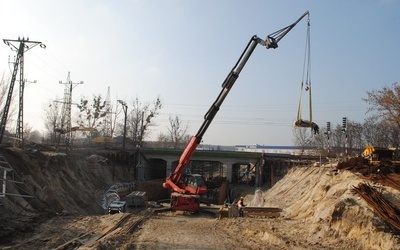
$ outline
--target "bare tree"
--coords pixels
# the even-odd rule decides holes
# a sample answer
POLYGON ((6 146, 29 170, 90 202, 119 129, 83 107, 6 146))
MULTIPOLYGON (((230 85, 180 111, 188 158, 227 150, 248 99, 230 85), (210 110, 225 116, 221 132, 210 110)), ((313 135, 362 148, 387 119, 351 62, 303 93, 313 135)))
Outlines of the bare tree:
POLYGON ((25 124, 24 127, 24 140, 31 142, 40 143, 42 142, 42 138, 41 133, 37 130, 33 130, 33 129, 29 124, 25 124))
POLYGON ((166 148, 170 147, 168 145, 168 141, 169 139, 167 134, 160 132, 157 137, 156 147, 157 146, 159 148, 166 148))
POLYGON ((7 96, 8 88, 8 84, 6 82, 9 80, 7 79, 6 79, 4 74, 3 73, 0 83, 0 104, 3 105, 3 103, 4 103, 7 96))
POLYGON ((370 105, 368 112, 378 111, 372 115, 375 117, 384 120, 390 123, 395 123, 400 128, 400 87, 397 82, 393 83, 391 87, 384 87, 380 90, 367 91, 367 98, 363 99, 366 103, 370 105))
POLYGON ((187 135, 188 125, 183 126, 182 122, 178 116, 176 116, 173 119, 170 115, 169 120, 169 127, 167 128, 169 133, 168 136, 169 141, 172 142, 173 148, 175 149, 182 148, 182 146, 184 146, 186 141, 188 141, 189 137, 189 135, 187 135))
POLYGON ((366 145, 384 146, 384 142, 382 140, 384 132, 384 129, 377 120, 373 117, 369 117, 364 120, 363 126, 363 130, 362 135, 366 145))
POLYGON ((61 108, 62 108, 60 103, 58 102, 50 101, 46 108, 45 109, 45 116, 44 123, 46 130, 46 137, 51 139, 50 140, 51 144, 52 143, 56 141, 56 135, 55 128, 59 127, 59 124, 56 123, 61 120, 62 111, 61 108))
POLYGON ((342 126, 339 124, 337 124, 331 132, 330 141, 332 150, 337 153, 344 153, 345 151, 345 147, 346 135, 342 130, 342 126))
POLYGON ((320 153, 329 151, 328 150, 328 138, 327 129, 324 127, 320 127, 319 129, 319 133, 318 135, 314 135, 312 139, 313 140, 312 145, 316 146, 317 149, 320 153))
POLYGON ((304 151, 307 147, 312 145, 313 140, 312 139, 312 133, 311 133, 309 128, 304 128, 298 127, 300 128, 294 128, 293 130, 293 134, 294 138, 293 139, 293 143, 297 146, 301 148, 301 152, 304 153, 304 151))
POLYGON ((363 127, 363 137, 366 145, 372 145, 376 147, 396 147, 398 146, 397 142, 399 141, 400 132, 400 128, 398 128, 395 124, 384 121, 377 121, 374 117, 370 117, 364 120, 363 127))
POLYGON ((151 107, 150 104, 145 104, 141 103, 138 97, 132 102, 132 112, 129 113, 128 121, 127 125, 127 129, 129 136, 133 141, 136 146, 141 147, 144 139, 149 133, 148 129, 151 125, 152 119, 158 115, 159 111, 162 107, 162 103, 159 97, 154 102, 151 107))
POLYGON ((102 129, 103 129, 102 125, 103 119, 110 111, 106 109, 106 102, 100 94, 95 96, 94 94, 91 105, 85 97, 82 97, 79 104, 77 106, 80 112, 78 117, 78 121, 79 126, 98 129, 100 133, 103 133, 102 129))
POLYGON ((386 142, 387 147, 397 147, 399 146, 400 136, 400 129, 396 124, 390 123, 385 122, 387 121, 382 121, 381 125, 385 133, 383 133, 384 139, 386 142))
POLYGON ((363 129, 362 124, 357 122, 348 120, 347 123, 346 135, 347 135, 347 144, 349 151, 360 151, 361 149, 365 147, 365 143, 363 142, 363 138, 362 133, 363 129))
MULTIPOLYGON (((379 124, 379 128, 375 126, 379 132, 379 129, 385 129, 384 133, 379 135, 384 138, 379 138, 379 144, 384 145, 393 146, 397 146, 399 143, 400 113, 400 85, 396 82, 389 87, 383 87, 382 89, 378 90, 367 91, 367 98, 363 99, 369 106, 368 112, 377 111, 372 114, 371 119, 374 119, 376 121, 371 122, 371 120, 365 125, 371 126, 375 124, 379 124)), ((370 132, 370 127, 366 127, 367 131, 370 132)), ((371 139, 371 136, 367 138, 371 139)), ((376 139, 374 143, 377 143, 376 139)), ((376 146, 377 144, 373 145, 376 146)))

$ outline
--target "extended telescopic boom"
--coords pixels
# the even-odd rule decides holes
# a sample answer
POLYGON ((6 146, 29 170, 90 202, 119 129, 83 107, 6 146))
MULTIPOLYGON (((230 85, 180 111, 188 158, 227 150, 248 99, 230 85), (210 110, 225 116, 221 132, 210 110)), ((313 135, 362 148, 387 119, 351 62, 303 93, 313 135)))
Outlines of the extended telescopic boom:
POLYGON ((255 35, 251 38, 245 49, 239 59, 222 84, 222 89, 217 98, 204 117, 204 121, 195 136, 192 136, 185 148, 173 173, 169 176, 164 184, 164 187, 171 188, 175 191, 181 193, 185 193, 185 190, 176 185, 182 178, 184 172, 184 168, 188 165, 193 154, 197 147, 201 142, 203 135, 204 135, 226 97, 239 76, 242 70, 258 44, 264 46, 268 49, 278 47, 278 42, 299 22, 307 15, 310 15, 307 10, 297 21, 290 25, 267 36, 265 40, 260 38, 255 35))

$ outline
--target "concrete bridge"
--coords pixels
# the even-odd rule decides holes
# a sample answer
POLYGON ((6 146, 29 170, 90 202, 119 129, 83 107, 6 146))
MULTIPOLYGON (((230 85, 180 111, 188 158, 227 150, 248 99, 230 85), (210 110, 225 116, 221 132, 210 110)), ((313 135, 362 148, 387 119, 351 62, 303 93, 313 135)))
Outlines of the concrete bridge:
MULTIPOLYGON (((193 155, 188 170, 197 173, 205 175, 205 177, 214 177, 218 175, 222 177, 226 177, 229 182, 234 181, 247 169, 255 169, 256 166, 261 166, 262 157, 262 153, 240 152, 216 151, 209 151, 197 150, 193 155)), ((138 178, 143 177, 151 171, 151 167, 155 168, 153 162, 161 161, 163 167, 165 167, 165 174, 168 175, 173 172, 183 150, 159 150, 141 149, 141 161, 141 165, 138 169, 138 178)))
MULTIPOLYGON (((202 150, 196 150, 192 157, 190 163, 186 170, 187 172, 202 174, 206 180, 218 177, 225 177, 229 182, 250 181, 258 187, 262 186, 265 182, 271 186, 282 177, 286 174, 289 169, 294 166, 309 164, 317 160, 309 157, 284 154, 268 154, 262 153, 234 151, 202 150), (251 173, 248 175, 243 174, 247 171, 251 173)), ((107 152, 105 156, 111 159, 124 161, 135 168, 135 178, 139 181, 164 178, 173 172, 183 150, 167 149, 150 149, 140 148, 133 151, 107 152)))

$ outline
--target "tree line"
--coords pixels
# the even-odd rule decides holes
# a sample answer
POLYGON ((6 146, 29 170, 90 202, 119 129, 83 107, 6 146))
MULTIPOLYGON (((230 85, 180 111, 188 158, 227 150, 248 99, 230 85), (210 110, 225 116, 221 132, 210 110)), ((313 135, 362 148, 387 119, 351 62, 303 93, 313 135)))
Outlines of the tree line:
MULTIPOLYGON (((146 139, 150 134, 150 128, 156 126, 154 119, 159 115, 163 105, 160 97, 158 97, 152 102, 144 103, 137 97, 130 103, 119 100, 117 104, 108 104, 100 94, 93 95, 91 100, 83 96, 77 105, 78 113, 72 122, 83 128, 96 128, 95 132, 92 131, 88 132, 83 131, 82 134, 89 139, 100 137, 120 138, 120 142, 125 133, 128 146, 143 147, 146 139)), ((173 117, 169 116, 169 127, 167 127, 167 133, 158 133, 157 146, 162 147, 182 148, 185 144, 185 140, 190 137, 187 134, 188 125, 185 126, 179 116, 173 117)), ((53 141, 57 141, 57 133, 54 128, 59 127, 62 120, 62 105, 58 102, 51 102, 46 110, 46 120, 45 124, 48 137, 53 141)))
MULTIPOLYGON (((320 133, 316 135, 304 128, 295 129, 293 133, 293 144, 302 148, 313 147, 320 151, 328 151, 335 154, 343 154, 346 150, 351 154, 359 154, 365 146, 372 145, 376 147, 398 147, 400 132, 400 85, 396 82, 389 86, 385 86, 380 89, 368 91, 363 99, 368 106, 368 115, 363 122, 358 122, 348 119, 345 132, 341 124, 334 125, 328 134, 327 127, 320 127, 320 133)), ((131 145, 141 147, 150 134, 150 128, 157 125, 153 119, 160 114, 163 104, 159 96, 152 102, 143 103, 137 96, 131 103, 130 101, 125 124, 123 106, 119 104, 107 104, 103 96, 99 94, 90 98, 82 97, 77 105, 78 113, 71 115, 72 126, 95 128, 97 132, 87 132, 82 133, 89 138, 105 136, 116 137, 121 137, 126 128, 126 137, 131 145)), ((62 121, 63 103, 51 99, 44 111, 45 115, 44 120, 46 131, 42 133, 34 129, 28 124, 24 124, 24 136, 25 140, 36 142, 42 142, 46 141, 55 142, 57 138, 56 128, 60 127, 62 121)), ((178 116, 172 117, 170 116, 166 134, 161 132, 157 135, 158 147, 183 148, 189 139, 187 132, 188 126, 178 116)), ((0 104, 4 104, 8 88, 7 82, 3 74, 0 83, 0 104)), ((12 125, 15 120, 16 107, 14 102, 14 106, 10 109, 7 127, 8 134, 12 134, 12 125)))

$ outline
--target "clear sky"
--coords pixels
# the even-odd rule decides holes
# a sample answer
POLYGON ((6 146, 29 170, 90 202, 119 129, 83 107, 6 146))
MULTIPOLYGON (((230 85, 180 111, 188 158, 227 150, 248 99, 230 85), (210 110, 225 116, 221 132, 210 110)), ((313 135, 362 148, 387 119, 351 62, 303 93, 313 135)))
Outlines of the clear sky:
MULTIPOLYGON (((69 71, 73 82, 85 81, 83 85, 76 86, 73 91, 73 102, 79 102, 81 96, 91 97, 100 94, 106 97, 109 85, 112 104, 117 105, 117 99, 125 100, 129 107, 136 96, 143 102, 153 102, 159 95, 164 105, 152 128, 150 139, 155 139, 159 133, 167 131, 168 117, 178 115, 184 124, 189 124, 189 135, 195 134, 203 121, 203 117, 221 90, 221 84, 236 62, 252 36, 257 35, 262 38, 294 22, 306 11, 310 10, 311 34, 311 74, 313 94, 313 120, 323 128, 329 120, 332 125, 341 123, 342 116, 361 123, 366 117, 367 104, 361 99, 366 97, 366 92, 387 86, 400 80, 400 27, 400 0, 332 1, 313 1, 221 0, 217 1, 167 0, 120 0, 116 1, 94 0, 35 1, 27 0, 12 1, 0 0, 0 39, 15 39, 23 37, 44 43, 48 48, 35 47, 25 54, 25 78, 29 81, 37 80, 25 88, 24 109, 24 121, 36 129, 43 130, 44 110, 51 101, 63 96, 64 86, 59 81, 65 82, 69 71)), ((293 122, 296 118, 303 70, 307 20, 303 19, 279 44, 275 50, 258 46, 239 77, 208 130, 203 138, 203 144, 231 145, 241 144, 293 145, 293 122)), ((13 59, 16 54, 7 45, 0 43, 0 72, 10 76, 9 56, 13 59)), ((304 107, 303 119, 308 117, 308 107, 304 107)))

